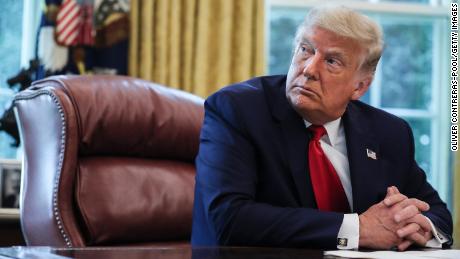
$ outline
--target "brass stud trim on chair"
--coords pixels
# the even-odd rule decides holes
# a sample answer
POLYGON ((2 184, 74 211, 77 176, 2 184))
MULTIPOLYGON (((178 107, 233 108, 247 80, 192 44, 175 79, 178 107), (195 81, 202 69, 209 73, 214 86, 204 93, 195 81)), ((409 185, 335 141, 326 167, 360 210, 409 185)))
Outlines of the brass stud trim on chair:
POLYGON ((54 217, 57 223, 59 231, 62 236, 67 247, 71 248, 72 244, 67 233, 66 232, 62 222, 61 216, 58 207, 58 188, 60 180, 61 173, 64 157, 65 147, 66 131, 65 127, 66 123, 62 105, 59 100, 57 96, 52 92, 47 90, 39 90, 33 94, 26 96, 21 96, 20 94, 15 97, 15 101, 20 100, 24 100, 36 98, 37 96, 44 95, 49 95, 58 108, 58 111, 60 115, 62 128, 61 135, 61 143, 59 151, 59 158, 57 170, 56 177, 53 188, 53 200, 52 204, 54 213, 54 217))

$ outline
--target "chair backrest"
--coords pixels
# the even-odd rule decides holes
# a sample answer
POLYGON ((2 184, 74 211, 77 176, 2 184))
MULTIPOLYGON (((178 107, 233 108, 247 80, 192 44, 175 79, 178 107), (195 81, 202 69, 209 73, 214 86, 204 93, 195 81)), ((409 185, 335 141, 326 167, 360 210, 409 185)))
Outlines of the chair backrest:
POLYGON ((191 229, 195 167, 194 159, 198 151, 199 135, 204 114, 203 99, 188 93, 134 78, 119 76, 55 76, 36 82, 28 89, 15 96, 15 112, 24 149, 20 211, 22 230, 28 245, 43 245, 63 247, 77 247, 169 241, 188 240, 191 229))

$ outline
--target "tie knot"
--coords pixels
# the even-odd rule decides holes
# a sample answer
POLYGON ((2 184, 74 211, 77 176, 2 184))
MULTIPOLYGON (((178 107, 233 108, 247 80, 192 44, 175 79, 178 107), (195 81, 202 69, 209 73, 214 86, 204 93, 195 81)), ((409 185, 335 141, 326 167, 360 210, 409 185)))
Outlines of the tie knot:
POLYGON ((326 134, 326 129, 321 125, 312 125, 307 128, 312 132, 313 136, 312 140, 319 141, 319 140, 322 136, 326 134))

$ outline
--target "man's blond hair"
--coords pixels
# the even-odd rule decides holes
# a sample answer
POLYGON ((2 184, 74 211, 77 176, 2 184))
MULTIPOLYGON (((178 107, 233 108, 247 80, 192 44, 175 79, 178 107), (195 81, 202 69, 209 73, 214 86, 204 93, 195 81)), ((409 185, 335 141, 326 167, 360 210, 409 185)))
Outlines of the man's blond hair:
POLYGON ((368 17, 349 8, 341 6, 323 6, 313 8, 309 11, 303 23, 298 27, 295 39, 296 45, 301 39, 302 35, 307 29, 311 29, 317 27, 330 31, 338 35, 354 39, 363 47, 368 51, 364 61, 361 65, 361 70, 367 72, 374 74, 383 50, 383 36, 381 28, 379 25, 368 17))

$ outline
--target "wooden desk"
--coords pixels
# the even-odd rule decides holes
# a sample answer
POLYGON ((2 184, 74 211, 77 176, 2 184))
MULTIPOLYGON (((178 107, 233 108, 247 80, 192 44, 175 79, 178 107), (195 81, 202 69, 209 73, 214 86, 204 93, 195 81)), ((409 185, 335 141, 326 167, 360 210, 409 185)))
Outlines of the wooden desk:
POLYGON ((62 249, 46 247, 12 247, 10 248, 0 248, 0 258, 48 258, 52 259, 69 258, 95 259, 96 258, 117 258, 140 259, 149 258, 172 259, 235 259, 239 258, 264 259, 276 258, 285 259, 315 259, 323 258, 323 251, 319 250, 297 249, 275 248, 234 247, 212 248, 196 248, 186 247, 170 248, 128 247, 106 247, 78 248, 72 249, 62 248, 62 249))

